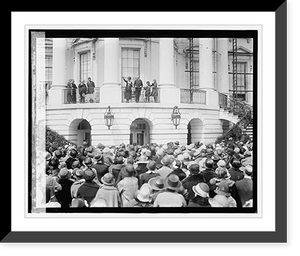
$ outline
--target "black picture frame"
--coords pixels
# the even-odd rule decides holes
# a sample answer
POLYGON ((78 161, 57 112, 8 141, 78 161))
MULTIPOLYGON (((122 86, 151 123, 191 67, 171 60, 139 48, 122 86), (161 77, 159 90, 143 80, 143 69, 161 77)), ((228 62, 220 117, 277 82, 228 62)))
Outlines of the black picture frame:
MULTIPOLYGON (((2 243, 50 243, 148 243, 245 243, 282 243, 287 242, 287 155, 281 152, 287 152, 287 1, 273 2, 267 9, 246 9, 237 11, 266 11, 275 12, 276 40, 276 67, 275 71, 276 77, 275 99, 276 103, 276 127, 275 134, 276 138, 275 163, 276 168, 275 173, 275 184, 276 188, 280 186, 280 192, 276 189, 275 200, 276 200, 275 209, 275 231, 264 231, 260 232, 256 231, 250 232, 246 231, 242 232, 229 231, 223 232, 208 232, 196 231, 172 232, 166 231, 160 232, 156 231, 150 232, 131 232, 127 231, 115 232, 34 232, 19 232, 11 230, 12 213, 11 210, 11 194, 7 197, 9 200, 6 205, 5 211, 2 211, 2 217, 8 225, 1 227, 1 234, 0 238, 2 243)), ((9 186, 7 191, 11 191, 11 178, 7 182, 9 186)), ((215 11, 212 9, 205 11, 215 11)))

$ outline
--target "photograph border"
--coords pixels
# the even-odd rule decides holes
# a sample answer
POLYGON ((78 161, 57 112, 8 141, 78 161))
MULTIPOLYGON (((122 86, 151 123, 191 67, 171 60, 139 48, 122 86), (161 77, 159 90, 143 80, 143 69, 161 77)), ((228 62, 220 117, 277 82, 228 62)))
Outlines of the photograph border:
MULTIPOLYGON (((275 231, 255 232, 188 232, 129 232, 125 231, 119 232, 19 232, 11 231, 11 207, 7 207, 7 211, 4 212, 6 222, 10 224, 7 228, 3 228, 1 234, 0 241, 5 243, 18 242, 35 242, 74 243, 213 243, 223 243, 232 242, 247 243, 249 242, 254 243, 287 242, 287 170, 286 166, 287 162, 287 155, 281 152, 287 152, 287 90, 287 4, 285 0, 275 11, 276 46, 276 75, 275 94, 276 105, 275 109, 276 113, 276 125, 275 129, 276 137, 276 148, 275 155, 276 163, 275 177, 275 187, 281 190, 275 189, 275 198, 276 202, 275 211, 275 231)), ((11 185, 11 176, 9 182, 11 185)), ((11 206, 10 200, 8 205, 11 206)))

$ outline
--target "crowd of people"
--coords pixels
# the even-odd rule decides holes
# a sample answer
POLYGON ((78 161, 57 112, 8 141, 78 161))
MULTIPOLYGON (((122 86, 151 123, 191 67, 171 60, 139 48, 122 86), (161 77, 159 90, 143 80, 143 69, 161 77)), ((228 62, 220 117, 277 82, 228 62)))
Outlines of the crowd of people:
POLYGON ((205 144, 198 142, 187 145, 182 145, 177 141, 161 145, 154 143, 148 145, 140 146, 134 144, 114 146, 106 146, 100 143, 96 146, 86 146, 66 145, 57 149, 50 148, 45 154, 46 166, 46 207, 54 207, 66 209, 76 207, 194 207, 253 207, 253 163, 252 156, 254 143, 250 140, 246 142, 229 140, 216 144, 205 144))

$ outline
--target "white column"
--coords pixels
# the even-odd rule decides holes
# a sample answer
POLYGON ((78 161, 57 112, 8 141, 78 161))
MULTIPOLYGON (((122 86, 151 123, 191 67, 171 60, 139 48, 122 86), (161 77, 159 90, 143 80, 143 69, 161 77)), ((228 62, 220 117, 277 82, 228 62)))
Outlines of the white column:
POLYGON ((218 56, 217 71, 217 78, 218 92, 226 94, 230 93, 229 92, 229 84, 228 65, 228 38, 218 38, 217 41, 217 52, 218 56))
POLYGON ((212 107, 217 107, 218 105, 218 94, 215 90, 214 86, 213 61, 213 38, 199 38, 199 79, 200 89, 205 90, 206 92, 206 105, 208 105, 212 107))
POLYGON ((174 54, 174 45, 173 38, 160 38, 159 47, 159 81, 158 81, 160 88, 160 103, 179 104, 180 102, 180 90, 175 85, 175 77, 174 54))
POLYGON ((62 104, 63 102, 63 97, 64 93, 63 89, 65 89, 67 84, 66 71, 66 47, 67 43, 65 38, 54 38, 53 41, 53 58, 52 79, 52 85, 49 91, 49 105, 53 105, 62 104))
POLYGON ((103 84, 100 89, 100 103, 121 103, 121 97, 120 76, 119 67, 120 55, 119 38, 105 38, 104 41, 104 80, 103 84))

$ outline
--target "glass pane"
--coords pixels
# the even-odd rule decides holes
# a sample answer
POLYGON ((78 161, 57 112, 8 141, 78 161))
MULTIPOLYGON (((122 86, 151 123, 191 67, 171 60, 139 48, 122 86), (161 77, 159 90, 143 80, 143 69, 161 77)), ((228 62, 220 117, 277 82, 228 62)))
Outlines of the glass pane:
POLYGON ((122 49, 122 58, 127 58, 127 49, 122 49))
POLYGON ((133 56, 135 59, 139 59, 140 51, 138 50, 134 50, 133 55, 133 56))
POLYGON ((129 49, 128 50, 128 58, 131 58, 132 60, 133 56, 133 50, 129 49))
POLYGON ((133 77, 137 77, 139 74, 139 70, 135 68, 133 70, 133 77))
POLYGON ((133 59, 128 59, 128 65, 127 63, 128 67, 133 67, 133 59))
POLYGON ((127 59, 122 59, 122 67, 127 67, 127 59))
POLYGON ((133 67, 138 68, 139 66, 139 59, 133 59, 133 67))

